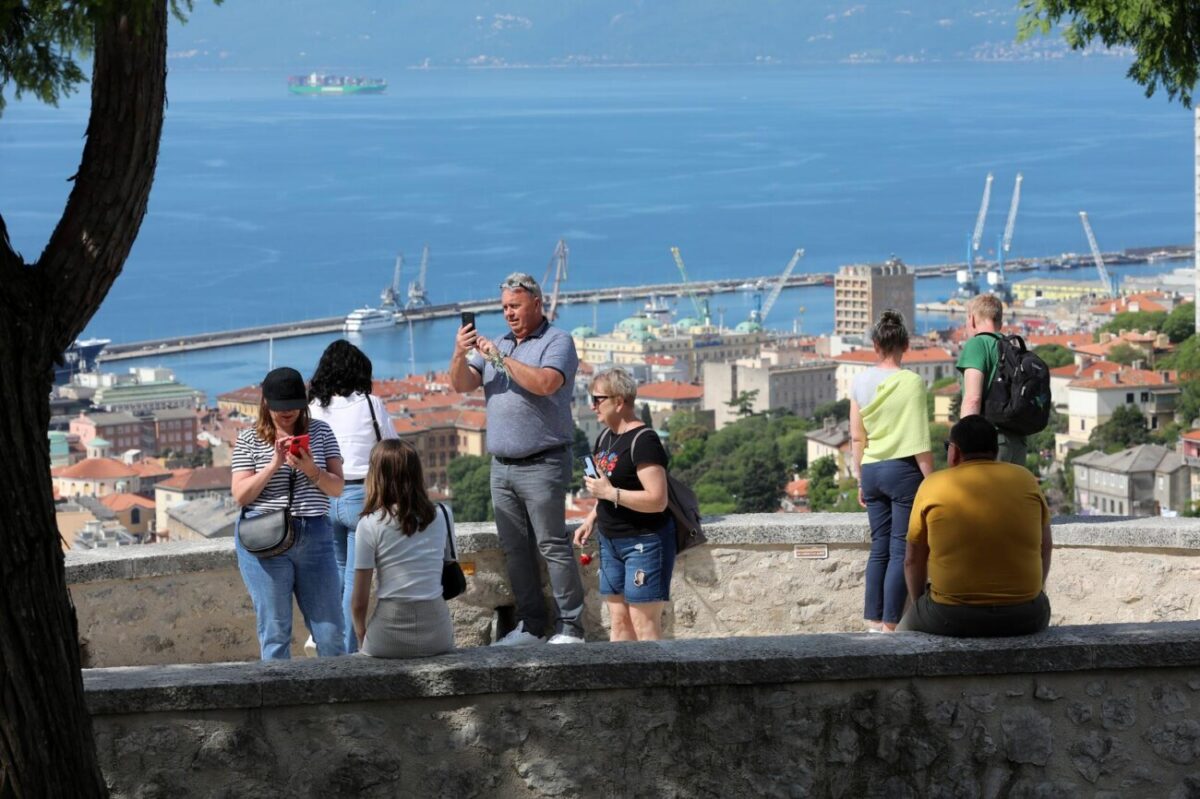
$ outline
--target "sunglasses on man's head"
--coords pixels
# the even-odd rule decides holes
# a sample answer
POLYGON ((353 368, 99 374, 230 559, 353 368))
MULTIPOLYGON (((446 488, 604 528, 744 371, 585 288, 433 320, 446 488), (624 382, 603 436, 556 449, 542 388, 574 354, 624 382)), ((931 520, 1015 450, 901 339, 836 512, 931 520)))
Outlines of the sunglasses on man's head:
POLYGON ((529 282, 522 280, 515 281, 506 281, 500 285, 500 290, 514 290, 518 288, 522 289, 536 296, 539 294, 539 290, 529 282))

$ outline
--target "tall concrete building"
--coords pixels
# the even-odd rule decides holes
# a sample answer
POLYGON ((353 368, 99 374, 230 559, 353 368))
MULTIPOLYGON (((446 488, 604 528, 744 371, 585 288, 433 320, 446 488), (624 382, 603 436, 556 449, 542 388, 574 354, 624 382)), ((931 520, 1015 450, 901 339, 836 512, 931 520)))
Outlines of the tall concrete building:
POLYGON ((735 362, 703 363, 703 410, 714 412, 714 425, 718 430, 738 419, 737 410, 728 406, 743 392, 756 392, 751 407, 756 414, 773 409, 786 409, 798 416, 811 416, 820 405, 836 401, 836 363, 828 360, 816 360, 785 365, 777 365, 745 359, 735 362))
POLYGON ((882 264, 849 265, 841 267, 835 278, 835 335, 865 335, 886 308, 894 308, 902 313, 911 331, 915 315, 914 272, 898 258, 892 257, 882 264))

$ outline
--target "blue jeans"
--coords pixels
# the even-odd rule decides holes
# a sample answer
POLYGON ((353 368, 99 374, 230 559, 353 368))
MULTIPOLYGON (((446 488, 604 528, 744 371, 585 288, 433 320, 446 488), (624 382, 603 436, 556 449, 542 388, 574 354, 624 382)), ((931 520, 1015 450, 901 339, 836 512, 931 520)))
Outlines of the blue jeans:
POLYGON ((667 524, 658 531, 636 536, 611 538, 599 533, 600 570, 599 583, 601 595, 623 595, 627 604, 668 601, 676 553, 675 523, 673 518, 669 518, 667 524))
POLYGON ((915 494, 923 476, 914 457, 862 464, 862 489, 871 528, 871 547, 865 574, 865 601, 864 618, 869 621, 897 624, 903 614, 907 593, 904 571, 907 530, 915 494))
POLYGON ((295 517, 296 537, 294 545, 286 552, 271 558, 259 558, 247 552, 235 537, 235 547, 240 571, 255 608, 262 660, 290 658, 294 596, 307 625, 313 636, 320 656, 344 655, 344 635, 339 586, 340 582, 334 558, 330 524, 327 517, 295 517))
POLYGON ((357 637, 354 630, 350 607, 355 575, 355 533, 364 502, 364 487, 362 483, 346 484, 341 497, 331 497, 328 517, 331 523, 335 561, 342 581, 340 592, 345 630, 345 649, 347 654, 354 654, 358 648, 357 637))

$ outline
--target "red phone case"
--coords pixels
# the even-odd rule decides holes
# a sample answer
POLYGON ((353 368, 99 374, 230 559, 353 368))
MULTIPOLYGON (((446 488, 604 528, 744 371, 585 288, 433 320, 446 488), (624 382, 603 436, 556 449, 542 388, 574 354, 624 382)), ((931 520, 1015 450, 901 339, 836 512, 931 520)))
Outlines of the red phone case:
POLYGON ((300 450, 310 450, 310 439, 308 434, 304 434, 293 437, 289 446, 289 453, 293 455, 298 455, 300 450))

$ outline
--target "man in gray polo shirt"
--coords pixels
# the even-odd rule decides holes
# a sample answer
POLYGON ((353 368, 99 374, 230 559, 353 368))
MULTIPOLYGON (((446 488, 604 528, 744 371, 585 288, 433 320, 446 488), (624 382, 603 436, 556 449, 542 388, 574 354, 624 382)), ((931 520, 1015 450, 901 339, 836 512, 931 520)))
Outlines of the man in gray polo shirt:
POLYGON ((459 328, 449 369, 453 389, 463 392, 485 387, 488 449, 492 456, 491 491, 499 539, 505 556, 519 621, 515 629, 495 644, 507 646, 527 646, 543 643, 551 631, 541 589, 538 551, 545 560, 558 609, 558 629, 548 643, 582 643, 584 591, 565 524, 565 494, 572 474, 571 449, 575 431, 570 406, 578 358, 571 336, 545 319, 540 287, 530 275, 513 272, 501 286, 502 311, 511 332, 494 342, 478 334, 472 325, 459 328))

